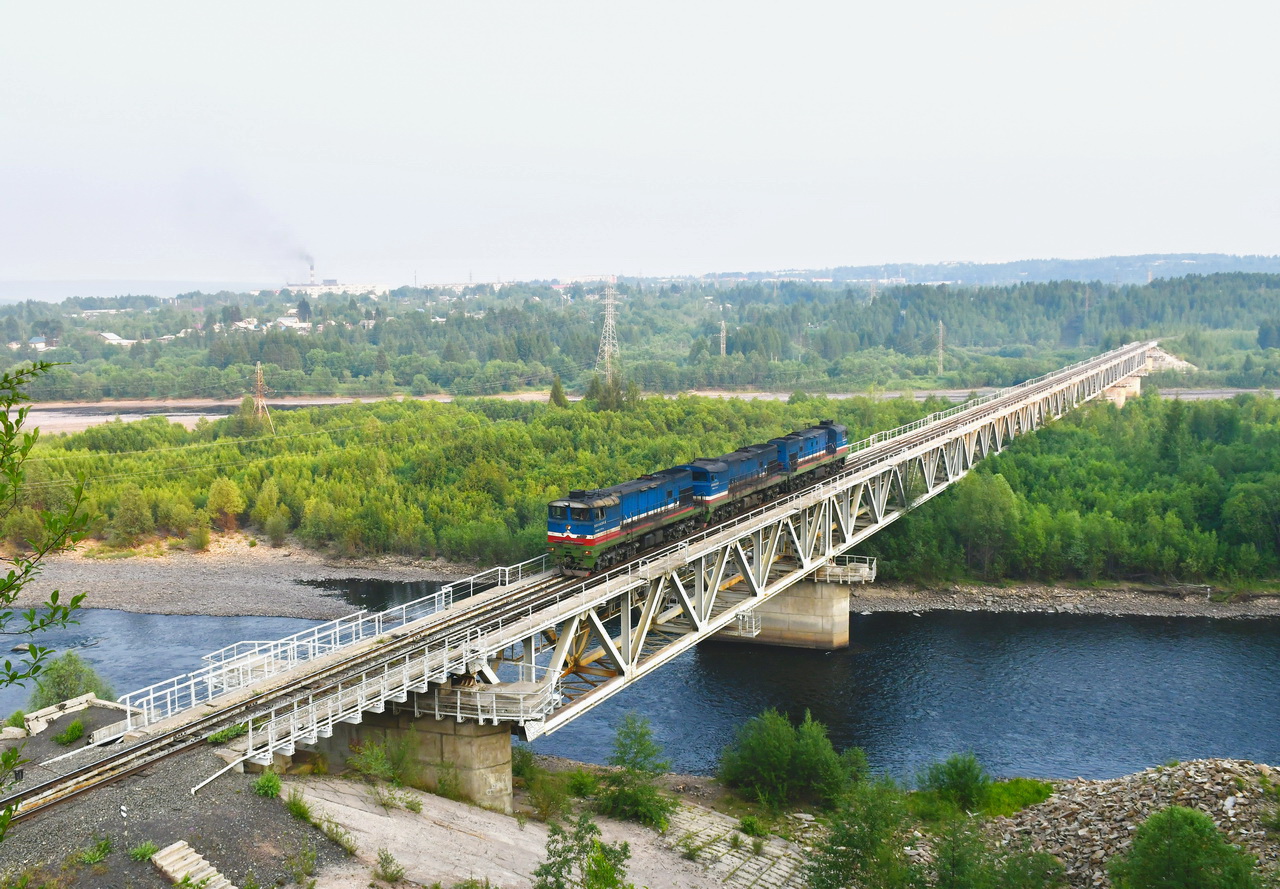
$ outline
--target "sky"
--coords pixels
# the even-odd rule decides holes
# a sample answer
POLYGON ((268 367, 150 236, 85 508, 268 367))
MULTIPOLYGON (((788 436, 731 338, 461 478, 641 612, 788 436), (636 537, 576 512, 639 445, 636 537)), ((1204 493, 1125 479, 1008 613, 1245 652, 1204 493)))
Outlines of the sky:
POLYGON ((319 277, 388 284, 529 279, 601 274, 658 275, 955 260, 978 262, 1170 252, 1280 253, 1280 70, 1272 46, 1280 27, 1280 3, 1113 0, 926 2, 413 2, 0 2, 0 280, 164 279, 282 282, 304 280, 311 255, 319 277))

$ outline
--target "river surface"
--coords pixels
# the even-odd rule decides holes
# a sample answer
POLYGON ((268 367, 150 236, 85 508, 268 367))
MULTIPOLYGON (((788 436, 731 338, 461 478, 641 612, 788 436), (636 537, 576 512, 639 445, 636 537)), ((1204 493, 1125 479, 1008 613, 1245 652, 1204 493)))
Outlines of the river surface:
MULTIPOLYGON (((630 710, 647 717, 677 772, 708 773, 738 725, 770 706, 800 717, 806 709, 828 726, 836 746, 862 745, 875 767, 907 778, 928 761, 970 749, 997 775, 1110 778, 1174 759, 1221 756, 1280 764, 1280 619, 1239 620, 938 612, 852 616, 850 649, 828 653, 706 642, 536 745, 539 751, 591 762, 605 761, 616 723, 630 710)), ((58 649, 74 648, 112 682, 119 694, 201 666, 200 655, 237 640, 279 638, 315 623, 298 619, 160 616, 91 609, 81 613, 81 626, 46 634, 41 641, 58 649)), ((428 593, 425 585, 369 581, 325 582, 357 608, 376 609, 428 593)), ((0 691, 0 716, 24 705, 27 692, 6 688, 0 691)))

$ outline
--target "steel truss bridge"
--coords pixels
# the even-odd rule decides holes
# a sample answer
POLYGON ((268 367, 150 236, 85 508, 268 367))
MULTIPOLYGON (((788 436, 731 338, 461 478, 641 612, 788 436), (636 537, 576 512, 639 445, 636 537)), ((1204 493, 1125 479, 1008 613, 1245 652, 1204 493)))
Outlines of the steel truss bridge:
POLYGON ((206 657, 206 668, 122 697, 129 718, 95 737, 95 743, 163 734, 197 717, 204 732, 221 712, 225 723, 247 720, 250 728, 244 759, 268 764, 272 756, 332 735, 336 722, 359 723, 363 713, 392 711, 512 725, 528 739, 553 732, 708 637, 721 633, 749 638, 758 632, 757 608, 815 572, 848 562, 850 549, 963 477, 980 459, 1114 387, 1127 386, 1146 372, 1157 343, 1138 342, 858 442, 840 474, 673 545, 586 580, 560 577, 543 558, 479 574, 423 599, 380 614, 359 613, 282 640, 240 643, 206 657))

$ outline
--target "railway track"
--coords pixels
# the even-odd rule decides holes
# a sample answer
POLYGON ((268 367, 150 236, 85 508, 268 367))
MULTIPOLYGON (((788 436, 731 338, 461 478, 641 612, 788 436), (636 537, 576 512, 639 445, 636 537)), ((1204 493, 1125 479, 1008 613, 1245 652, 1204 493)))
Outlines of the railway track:
MULTIPOLYGON (((274 685, 250 696, 218 705, 215 700, 203 705, 212 709, 167 729, 162 722, 101 759, 44 782, 0 798, 0 808, 17 807, 14 821, 22 820, 104 784, 132 775, 152 764, 201 744, 210 733, 230 725, 260 719, 266 714, 300 704, 318 695, 422 654, 430 646, 460 645, 459 632, 467 640, 470 629, 505 625, 508 620, 534 614, 571 596, 585 593, 615 577, 630 573, 633 567, 653 554, 648 552, 588 579, 551 576, 509 589, 483 591, 428 616, 391 631, 373 642, 362 642, 272 678, 274 685)), ((1006 390, 988 400, 904 432, 871 443, 849 456, 843 470, 819 482, 826 485, 854 475, 961 427, 984 422, 1051 391, 1066 379, 1088 374, 1116 359, 1115 351, 1065 369, 1040 380, 1006 390)), ((715 534, 738 520, 734 516, 689 538, 694 542, 715 534)), ((769 506, 779 506, 804 495, 805 491, 791 492, 769 506)), ((1150 344, 1126 347, 1136 352, 1150 344)))

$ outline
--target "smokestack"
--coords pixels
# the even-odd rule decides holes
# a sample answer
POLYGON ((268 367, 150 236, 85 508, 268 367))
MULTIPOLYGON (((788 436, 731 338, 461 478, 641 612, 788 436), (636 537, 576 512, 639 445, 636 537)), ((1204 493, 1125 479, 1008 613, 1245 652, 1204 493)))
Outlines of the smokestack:
POLYGON ((314 262, 311 262, 309 267, 310 273, 310 285, 314 286, 316 282, 315 279, 315 271, 314 262))

